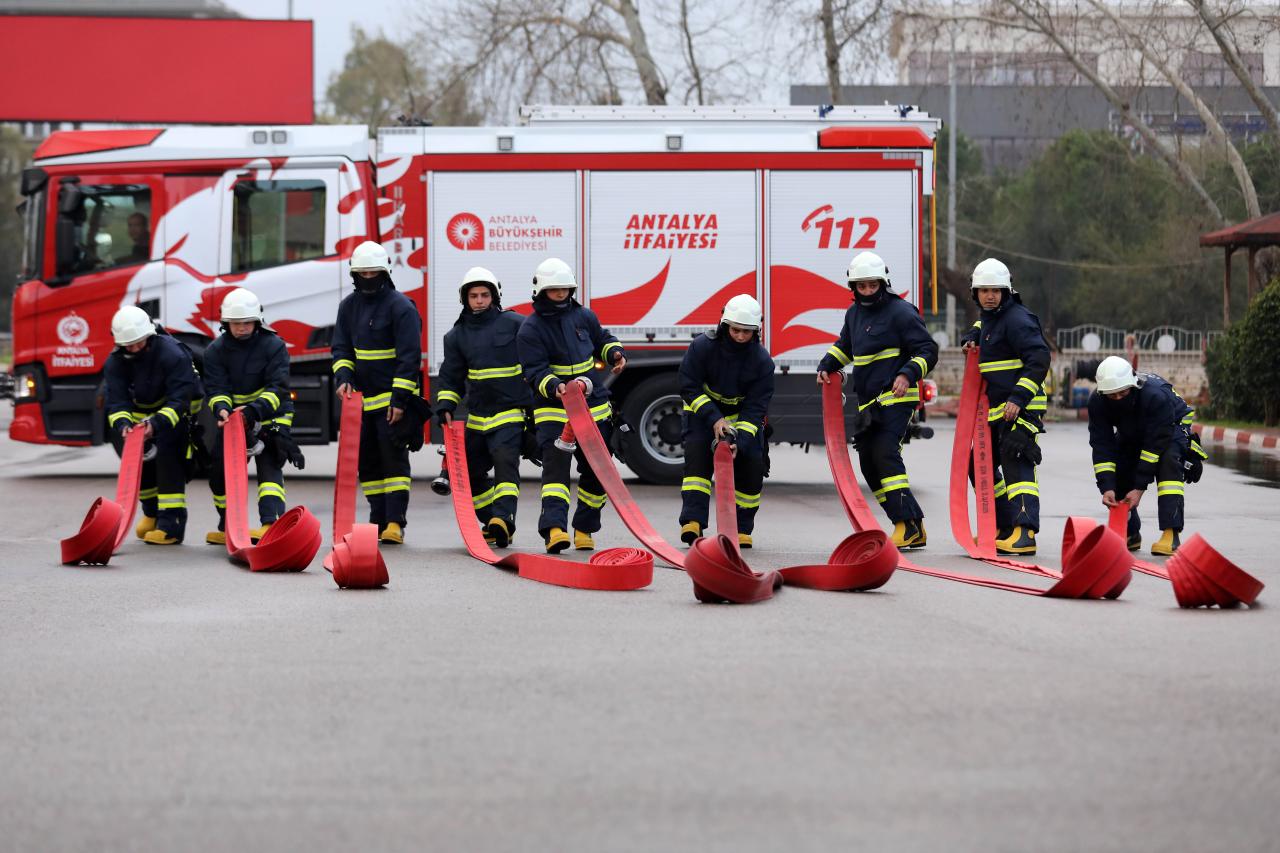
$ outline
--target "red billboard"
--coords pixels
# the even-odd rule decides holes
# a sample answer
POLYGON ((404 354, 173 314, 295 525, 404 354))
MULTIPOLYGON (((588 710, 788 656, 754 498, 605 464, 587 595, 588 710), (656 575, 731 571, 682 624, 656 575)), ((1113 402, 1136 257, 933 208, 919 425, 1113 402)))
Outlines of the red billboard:
POLYGON ((248 124, 309 124, 314 121, 312 21, 130 18, 51 16, 0 16, 0 120, 153 123, 248 124))

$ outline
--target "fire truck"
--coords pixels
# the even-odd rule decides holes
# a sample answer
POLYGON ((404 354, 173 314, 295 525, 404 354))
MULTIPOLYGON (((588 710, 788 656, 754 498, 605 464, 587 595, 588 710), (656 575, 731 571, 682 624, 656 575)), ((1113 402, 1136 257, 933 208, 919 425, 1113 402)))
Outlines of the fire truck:
POLYGON ((886 259, 894 289, 919 306, 927 283, 922 246, 933 203, 934 143, 941 121, 906 107, 525 107, 517 127, 381 127, 372 143, 364 126, 167 127, 55 132, 41 144, 23 177, 24 272, 13 302, 15 412, 9 436, 25 442, 96 445, 104 436, 102 367, 112 348, 109 319, 121 305, 138 304, 198 355, 218 331, 221 299, 236 286, 254 290, 292 355, 295 436, 308 443, 325 443, 336 435, 336 413, 328 350, 338 303, 350 290, 349 257, 356 244, 372 238, 386 244, 394 263, 393 279, 423 316, 423 389, 441 365, 443 337, 460 312, 457 288, 465 269, 485 265, 503 281, 505 307, 528 313, 532 271, 545 257, 561 257, 577 270, 580 298, 625 345, 630 362, 611 389, 626 424, 625 461, 643 480, 676 482, 682 458, 677 366, 692 337, 715 327, 723 304, 735 294, 750 293, 765 307, 762 337, 780 372, 770 415, 773 442, 821 442, 820 405, 812 372, 837 333, 850 300, 843 273, 855 253, 872 249, 886 259))

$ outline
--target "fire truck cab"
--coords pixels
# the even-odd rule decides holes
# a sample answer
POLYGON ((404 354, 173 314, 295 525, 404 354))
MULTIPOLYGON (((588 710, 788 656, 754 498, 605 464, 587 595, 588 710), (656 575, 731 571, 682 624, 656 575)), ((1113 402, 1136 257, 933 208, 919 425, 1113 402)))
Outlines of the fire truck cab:
POLYGON ((372 146, 364 126, 192 127, 56 132, 41 145, 22 179, 25 227, 24 272, 13 305, 15 414, 9 433, 16 440, 81 445, 102 442, 105 428, 101 371, 111 349, 110 318, 122 304, 139 304, 198 355, 218 331, 221 299, 236 286, 253 289, 292 354, 296 436, 304 442, 329 442, 336 430, 328 347, 338 303, 349 290, 349 254, 364 239, 383 241, 393 258, 393 279, 423 315, 423 387, 440 368, 442 338, 459 314, 457 283, 470 266, 486 266, 503 281, 505 307, 528 313, 532 270, 548 255, 575 266, 580 298, 625 343, 630 363, 612 389, 627 424, 626 462, 642 479, 676 482, 682 458, 677 366, 692 337, 714 328, 725 301, 741 292, 754 295, 765 308, 763 339, 780 371, 770 418, 774 442, 821 442, 819 403, 811 373, 836 334, 850 300, 843 273, 853 253, 870 248, 886 258, 894 289, 919 306, 925 282, 922 245, 934 174, 933 146, 940 121, 902 107, 816 108, 524 107, 519 127, 382 127, 372 146))

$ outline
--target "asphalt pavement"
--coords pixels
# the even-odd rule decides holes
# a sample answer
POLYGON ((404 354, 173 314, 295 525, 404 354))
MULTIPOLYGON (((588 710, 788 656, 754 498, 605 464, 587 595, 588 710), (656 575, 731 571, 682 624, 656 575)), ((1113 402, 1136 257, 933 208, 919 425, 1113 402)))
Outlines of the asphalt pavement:
MULTIPOLYGON (((0 546, 0 851, 657 850, 1280 850, 1280 619, 1268 604, 1280 591, 1276 559, 1280 493, 1249 475, 1213 465, 1188 492, 1188 526, 1268 584, 1259 607, 1229 611, 1180 611, 1167 582, 1137 575, 1119 602, 1079 602, 1030 597, 899 572, 878 592, 848 595, 787 588, 756 606, 700 606, 684 573, 658 568, 651 588, 624 594, 540 586, 468 558, 447 503, 426 487, 439 464, 431 450, 418 454, 406 545, 384 549, 392 583, 383 591, 340 591, 317 561, 301 575, 252 574, 201 541, 215 518, 204 481, 190 484, 189 544, 164 549, 129 539, 107 569, 58 566, 58 540, 74 532, 94 497, 114 493, 112 451, 20 445, 0 438, 0 493, 7 508, 0 546)), ((749 561, 756 569, 822 561, 848 530, 820 449, 777 448, 749 561)), ((1067 515, 1104 516, 1093 484, 1084 425, 1053 425, 1040 474, 1044 511, 1040 561, 1055 566, 1067 515)), ((907 446, 908 473, 926 513, 931 546, 916 556, 923 564, 1037 584, 1037 580, 966 561, 948 533, 946 505, 952 421, 939 422, 937 438, 907 446)), ((334 448, 309 448, 307 471, 287 477, 290 504, 305 503, 329 528, 334 448)), ((661 532, 677 539, 678 490, 633 485, 639 503, 661 532)), ((536 485, 526 481, 517 548, 535 549, 536 485)), ((608 508, 600 547, 636 544, 608 508)), ((1154 494, 1145 532, 1154 535, 1154 494)))

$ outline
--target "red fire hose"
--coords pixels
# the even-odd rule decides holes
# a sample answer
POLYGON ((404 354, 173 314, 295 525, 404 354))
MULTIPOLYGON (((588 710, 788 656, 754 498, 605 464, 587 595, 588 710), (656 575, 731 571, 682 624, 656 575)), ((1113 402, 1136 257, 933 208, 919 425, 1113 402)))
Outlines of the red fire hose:
POLYGON ((470 481, 465 449, 465 422, 455 419, 444 428, 447 464, 453 485, 451 496, 456 521, 470 556, 487 564, 516 570, 520 577, 547 584, 580 589, 619 591, 641 589, 651 584, 653 572, 653 556, 649 552, 632 548, 611 548, 596 553, 584 564, 548 555, 525 553, 515 553, 500 557, 487 544, 477 524, 468 486, 470 481))
MULTIPOLYGON (((1197 533, 1184 542, 1164 566, 1135 559, 1132 566, 1135 570, 1171 581, 1176 599, 1181 607, 1187 608, 1219 606, 1225 608, 1235 607, 1242 603, 1252 605, 1264 587, 1263 583, 1226 559, 1197 533)), ((1110 510, 1108 527, 1122 536, 1126 534, 1129 506, 1123 502, 1110 510)))
POLYGON ((571 426, 573 436, 586 457, 593 471, 601 482, 610 501, 626 527, 649 550, 673 567, 684 568, 685 556, 661 537, 642 513, 614 466, 612 456, 591 415, 580 382, 571 381, 561 398, 571 426))
POLYGON ((867 591, 885 585, 897 567, 897 553, 881 530, 868 530, 854 533, 839 544, 826 564, 803 565, 757 574, 749 569, 739 551, 732 448, 728 443, 720 442, 714 453, 717 536, 701 538, 694 543, 686 560, 685 569, 693 581, 695 597, 704 602, 752 603, 769 598, 784 583, 794 586, 831 591, 867 591))
POLYGON ((106 565, 127 535, 137 507, 145 437, 142 429, 132 429, 125 440, 117 482, 115 501, 100 496, 95 500, 76 534, 61 541, 61 562, 67 565, 106 565))
MULTIPOLYGON (((995 561, 996 565, 1028 571, 1056 580, 1055 584, 1046 590, 960 573, 930 568, 913 563, 903 554, 898 555, 898 569, 953 581, 1024 594, 1060 598, 1100 598, 1117 596, 1127 584, 1130 574, 1128 554, 1123 540, 1090 520, 1072 518, 1064 530, 1064 556, 1062 573, 1009 561, 995 561)), ((880 529, 858 487, 849 458, 840 388, 835 382, 824 386, 824 439, 838 494, 855 530, 880 529)), ((968 454, 952 452, 951 491, 953 529, 968 528, 967 508, 968 454), (955 511, 957 501, 961 507, 960 514, 955 511)), ((977 402, 975 393, 966 414, 963 397, 959 419, 969 415, 970 430, 976 421, 973 417, 977 402)), ((979 492, 979 526, 988 525, 994 530, 994 518, 983 519, 983 496, 979 492)), ((994 515, 994 499, 990 494, 990 478, 988 474, 986 508, 989 517, 994 515)), ((958 419, 957 444, 963 440, 958 419)), ((974 478, 980 483, 984 482, 980 472, 974 478)), ((990 563, 984 555, 976 558, 990 563)))
POLYGON ((323 564, 340 588, 367 589, 382 587, 389 583, 387 568, 379 550, 377 524, 355 524, 356 493, 358 488, 358 462, 363 406, 363 395, 353 391, 342 402, 337 468, 334 486, 334 502, 332 536, 332 551, 325 557, 323 564))
POLYGON ((223 459, 226 488, 225 541, 228 554, 233 561, 247 564, 252 571, 280 571, 293 572, 305 570, 318 552, 322 540, 319 520, 303 505, 289 510, 271 526, 256 545, 251 544, 247 517, 248 491, 246 440, 242 413, 234 411, 220 430, 223 443, 223 459))

